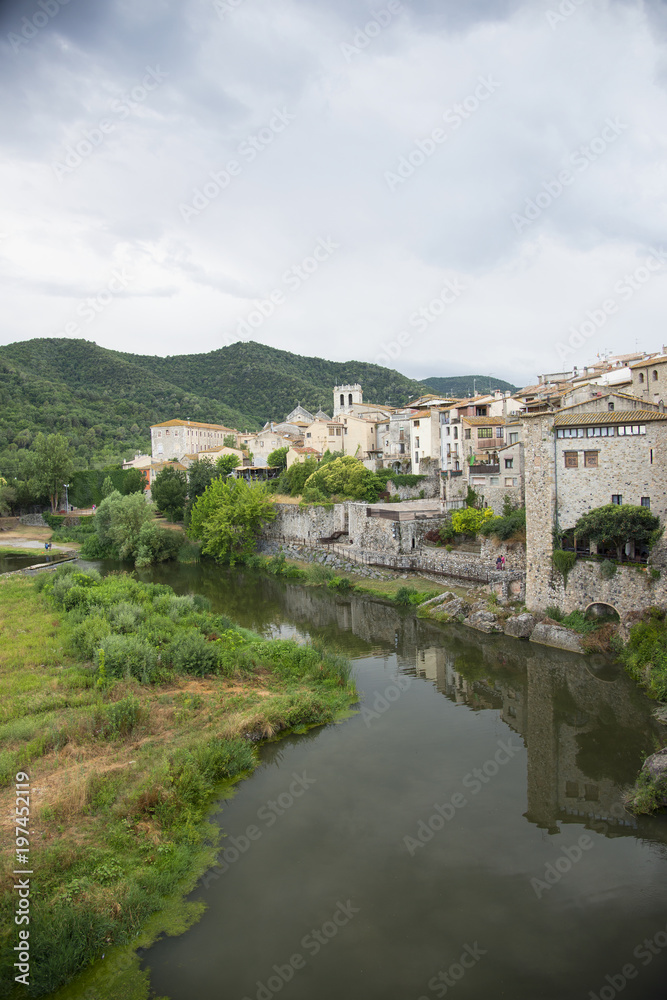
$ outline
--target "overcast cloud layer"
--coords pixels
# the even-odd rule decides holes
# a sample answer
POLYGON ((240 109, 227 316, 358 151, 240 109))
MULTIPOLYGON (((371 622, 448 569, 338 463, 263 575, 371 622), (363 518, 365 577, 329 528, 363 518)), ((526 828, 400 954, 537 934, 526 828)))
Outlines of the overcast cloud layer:
POLYGON ((476 371, 527 383, 538 373, 584 363, 600 353, 658 349, 667 338, 664 319, 667 282, 667 19, 664 4, 614 0, 476 0, 379 0, 375 3, 332 0, 117 0, 92 5, 82 0, 27 0, 0 8, 0 82, 2 86, 0 264, 5 293, 0 342, 73 335, 119 350, 161 355, 208 351, 242 339, 336 360, 379 361, 416 378, 476 371))

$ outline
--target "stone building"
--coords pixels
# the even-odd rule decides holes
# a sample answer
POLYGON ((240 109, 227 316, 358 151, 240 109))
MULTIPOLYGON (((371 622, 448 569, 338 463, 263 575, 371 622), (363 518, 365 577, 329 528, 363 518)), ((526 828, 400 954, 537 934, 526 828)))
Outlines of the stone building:
MULTIPOLYGON (((570 410, 528 415, 523 419, 526 475, 527 549, 526 604, 539 609, 555 603, 566 611, 598 602, 610 603, 622 614, 636 607, 657 602, 657 591, 667 591, 664 584, 656 585, 656 596, 642 597, 645 579, 632 568, 609 581, 601 581, 596 563, 579 562, 571 572, 565 588, 561 575, 553 570, 554 533, 570 532, 580 516, 592 509, 614 503, 649 507, 664 523, 667 516, 667 414, 654 409, 587 411, 574 407, 570 410)), ((667 561, 664 539, 652 552, 652 564, 660 565, 667 561)))
POLYGON ((233 435, 236 443, 238 431, 223 425, 212 424, 186 420, 174 419, 151 426, 151 436, 152 458, 162 461, 180 460, 187 454, 194 454, 217 447, 222 447, 226 436, 233 435))

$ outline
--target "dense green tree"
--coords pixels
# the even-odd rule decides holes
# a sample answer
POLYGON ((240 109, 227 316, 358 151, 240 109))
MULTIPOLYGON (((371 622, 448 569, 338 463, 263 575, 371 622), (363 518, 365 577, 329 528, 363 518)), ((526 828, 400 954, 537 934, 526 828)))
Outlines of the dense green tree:
POLYGON ((230 454, 226 454, 220 456, 216 461, 216 465, 217 475, 221 475, 226 476, 230 475, 234 468, 238 467, 241 463, 237 455, 230 454))
POLYGON ((195 502, 197 498, 203 494, 207 486, 216 478, 220 475, 220 471, 215 467, 211 459, 207 457, 195 460, 190 466, 187 473, 188 485, 188 494, 191 504, 195 502))
POLYGON ((351 456, 345 456, 333 460, 319 467, 308 479, 303 490, 303 500, 307 502, 321 502, 328 499, 348 499, 375 502, 384 487, 383 481, 358 460, 351 456))
POLYGON ((659 518, 646 507, 624 504, 610 504, 591 510, 577 521, 574 528, 574 536, 585 541, 591 541, 616 548, 618 559, 622 561, 625 544, 630 541, 640 544, 652 545, 661 534, 659 518))
POLYGON ((122 487, 122 492, 126 495, 133 493, 143 492, 146 485, 146 480, 141 470, 133 468, 126 471, 122 487))
POLYGON ((66 437, 61 434, 53 434, 45 435, 39 432, 34 442, 34 459, 35 477, 39 486, 49 497, 52 513, 57 511, 60 497, 63 491, 63 486, 69 479, 73 470, 73 461, 72 452, 66 437))
POLYGON ((9 485, 3 477, 0 477, 0 516, 6 516, 11 510, 17 498, 17 493, 16 489, 9 485))
POLYGON ((115 490, 114 484, 110 476, 106 476, 103 482, 101 490, 102 499, 109 497, 115 490))
POLYGON ((318 465, 317 459, 309 458, 302 462, 296 462, 292 464, 290 468, 284 471, 279 478, 277 482, 276 492, 283 493, 290 496, 301 496, 306 482, 313 473, 317 471, 318 465))
POLYGON ((120 559, 135 558, 140 544, 140 536, 143 525, 152 520, 154 511, 153 505, 140 493, 136 493, 122 496, 117 490, 102 501, 95 514, 95 527, 97 538, 102 549, 113 549, 120 559))
POLYGON ((151 488, 151 496, 158 510, 168 515, 171 520, 182 520, 187 493, 187 480, 184 472, 168 464, 155 478, 151 488))
POLYGON ((235 434, 229 434, 224 436, 223 441, 223 446, 229 448, 237 448, 237 440, 235 434))
POLYGON ((193 506, 188 531, 190 537, 202 542, 202 552, 222 561, 231 563, 242 562, 255 551, 257 537, 263 525, 273 520, 276 515, 274 504, 265 485, 261 483, 247 483, 244 479, 218 478, 211 483, 193 506))
POLYGON ((267 456, 267 463, 269 467, 286 469, 287 459, 288 447, 282 447, 274 450, 267 456))

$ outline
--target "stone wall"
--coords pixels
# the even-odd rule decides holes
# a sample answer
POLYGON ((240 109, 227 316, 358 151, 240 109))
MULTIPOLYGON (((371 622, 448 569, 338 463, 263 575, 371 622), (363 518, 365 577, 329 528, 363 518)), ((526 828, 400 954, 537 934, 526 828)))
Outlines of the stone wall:
POLYGON ((497 556, 504 556, 506 561, 506 570, 526 571, 526 549, 524 544, 520 542, 501 541, 493 537, 482 537, 481 559, 485 564, 495 567, 497 556))
POLYGON ((29 514, 19 517, 19 523, 27 526, 38 527, 48 527, 47 523, 44 519, 41 513, 32 513, 34 514, 29 514))
POLYGON ((321 537, 330 537, 335 530, 343 530, 342 519, 345 511, 339 509, 345 505, 338 505, 333 509, 315 506, 302 508, 295 504, 276 504, 276 519, 265 527, 262 534, 263 539, 267 541, 292 540, 297 541, 315 542, 321 537))
POLYGON ((566 587, 560 572, 546 566, 539 577, 540 585, 532 589, 530 607, 534 609, 543 609, 549 606, 559 607, 565 614, 576 609, 585 610, 590 604, 599 603, 611 605, 623 619, 631 612, 641 610, 654 605, 667 608, 667 575, 663 569, 660 579, 653 580, 644 567, 618 566, 615 575, 609 579, 604 579, 600 574, 600 562, 580 558, 568 575, 566 587))

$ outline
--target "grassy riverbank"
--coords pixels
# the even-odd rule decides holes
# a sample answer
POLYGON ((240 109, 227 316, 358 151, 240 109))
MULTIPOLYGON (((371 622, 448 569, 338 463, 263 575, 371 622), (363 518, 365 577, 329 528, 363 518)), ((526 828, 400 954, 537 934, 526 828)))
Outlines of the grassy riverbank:
POLYGON ((140 583, 125 574, 102 578, 66 567, 33 580, 12 577, 0 582, 0 810, 3 826, 1 968, 0 982, 7 996, 11 991, 16 931, 13 921, 13 781, 19 769, 31 775, 31 986, 20 988, 20 996, 45 996, 85 969, 89 970, 61 995, 137 1000, 147 995, 147 984, 132 953, 162 930, 180 931, 201 912, 179 902, 215 858, 217 829, 205 820, 222 782, 237 780, 256 766, 255 740, 271 737, 282 730, 329 722, 348 707, 356 694, 349 680, 349 664, 340 656, 289 641, 266 641, 209 610, 203 598, 177 597, 169 587, 140 583), (124 961, 99 962, 89 965, 114 946, 126 946, 124 961))

